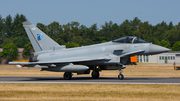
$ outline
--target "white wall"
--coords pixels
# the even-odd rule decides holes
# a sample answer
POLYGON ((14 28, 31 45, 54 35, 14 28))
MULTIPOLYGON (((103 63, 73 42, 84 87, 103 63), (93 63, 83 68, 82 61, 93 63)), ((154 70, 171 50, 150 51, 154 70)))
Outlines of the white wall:
MULTIPOLYGON (((175 63, 173 62, 180 63, 180 55, 177 56, 176 54, 180 54, 180 52, 169 52, 167 53, 163 53, 155 55, 149 55, 148 58, 148 63, 165 63, 165 57, 167 57, 167 63, 173 63, 171 64, 175 63), (161 56, 161 60, 160 58, 161 56)), ((141 56, 142 58, 142 63, 144 63, 144 57, 145 56, 141 55, 138 56, 140 57, 141 56)), ((139 61, 140 63, 140 59, 138 59, 139 61)))
POLYGON ((156 55, 149 55, 149 63, 158 63, 158 56, 156 55))

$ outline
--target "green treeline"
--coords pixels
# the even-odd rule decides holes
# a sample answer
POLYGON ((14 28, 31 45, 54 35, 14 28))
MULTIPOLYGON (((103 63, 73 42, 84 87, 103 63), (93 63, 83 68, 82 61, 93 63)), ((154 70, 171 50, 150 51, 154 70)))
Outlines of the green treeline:
MULTIPOLYGON (((99 43, 110 41, 124 36, 136 36, 143 39, 143 40, 169 48, 175 51, 180 51, 180 22, 176 25, 175 25, 171 22, 167 24, 166 22, 162 21, 163 22, 156 24, 158 25, 152 25, 147 21, 143 22, 139 19, 136 17, 132 20, 125 20, 121 23, 120 24, 116 23, 111 22, 113 21, 106 22, 102 25, 100 29, 97 26, 97 24, 94 24, 89 27, 87 27, 77 22, 71 22, 67 24, 63 25, 62 25, 58 22, 55 21, 49 24, 50 25, 45 25, 41 23, 37 23, 37 27, 47 34, 49 36, 54 40, 61 45, 66 45, 67 48, 74 47, 89 45, 99 43)), ((10 43, 14 43, 17 47, 22 48, 26 45, 27 46, 32 44, 28 44, 29 40, 24 29, 22 25, 22 22, 27 21, 26 17, 22 14, 20 15, 18 14, 17 13, 13 19, 10 14, 5 18, 0 17, 0 38, 3 38, 3 44, 0 44, 0 48, 4 47, 6 44, 10 43)))
POLYGON ((13 18, 12 19, 11 15, 9 15, 5 18, 2 18, 0 14, 0 38, 3 38, 3 42, 4 43, 0 44, 0 48, 4 47, 6 44, 13 43, 18 47, 21 48, 23 48, 25 44, 29 42, 29 40, 25 31, 22 25, 22 21, 23 22, 27 20, 25 16, 21 14, 22 15, 16 14, 17 15, 13 18))

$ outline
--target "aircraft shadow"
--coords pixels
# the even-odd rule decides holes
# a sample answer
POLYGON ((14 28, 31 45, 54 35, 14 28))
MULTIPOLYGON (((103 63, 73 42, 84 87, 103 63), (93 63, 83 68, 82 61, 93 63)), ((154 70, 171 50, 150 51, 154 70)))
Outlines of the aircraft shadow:
POLYGON ((63 81, 69 81, 80 80, 84 81, 85 80, 114 80, 118 78, 112 77, 99 77, 99 79, 94 79, 91 77, 72 77, 71 80, 64 80, 64 78, 62 77, 30 77, 30 78, 26 80, 21 80, 24 81, 50 81, 48 80, 56 81, 56 80, 60 81, 58 80, 63 81))
POLYGON ((168 78, 160 78, 156 77, 158 78, 154 77, 153 78, 151 77, 126 77, 122 80, 120 80, 116 77, 99 77, 98 79, 94 79, 91 77, 72 77, 72 79, 70 80, 64 80, 64 78, 62 77, 27 77, 27 79, 19 80, 17 81, 78 81, 76 80, 81 81, 116 81, 120 82, 127 81, 134 81, 132 82, 137 81, 152 81, 156 80, 155 81, 161 80, 165 80, 168 78))

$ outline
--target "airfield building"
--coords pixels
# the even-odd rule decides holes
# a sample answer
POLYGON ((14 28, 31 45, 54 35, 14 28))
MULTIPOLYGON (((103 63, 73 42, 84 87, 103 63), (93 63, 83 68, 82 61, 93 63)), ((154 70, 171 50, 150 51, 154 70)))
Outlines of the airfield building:
POLYGON ((158 64, 163 63, 172 63, 177 62, 175 63, 180 63, 180 51, 172 51, 164 53, 153 55, 139 55, 137 56, 138 60, 138 62, 143 63, 160 63, 158 64))

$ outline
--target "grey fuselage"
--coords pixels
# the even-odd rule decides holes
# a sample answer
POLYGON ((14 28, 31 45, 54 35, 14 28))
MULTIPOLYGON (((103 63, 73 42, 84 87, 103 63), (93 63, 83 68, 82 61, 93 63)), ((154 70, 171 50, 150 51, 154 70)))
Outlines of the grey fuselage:
POLYGON ((128 64, 129 61, 128 60, 131 56, 140 54, 147 55, 155 54, 163 52, 168 50, 166 48, 149 43, 119 43, 110 41, 110 42, 98 44, 87 46, 85 46, 74 48, 65 49, 49 51, 47 53, 43 53, 38 55, 37 60, 40 62, 52 60, 78 60, 85 57, 88 58, 93 58, 104 57, 108 58, 108 60, 94 61, 73 62, 73 64, 76 64, 85 65, 91 68, 92 70, 94 65, 115 65, 120 63, 124 65, 128 64), (135 51, 139 51, 140 50, 145 50, 142 52, 136 53, 123 56, 123 54, 130 53, 135 51), (155 51, 159 49, 153 50, 150 48, 155 47, 161 48, 161 51, 155 51))

